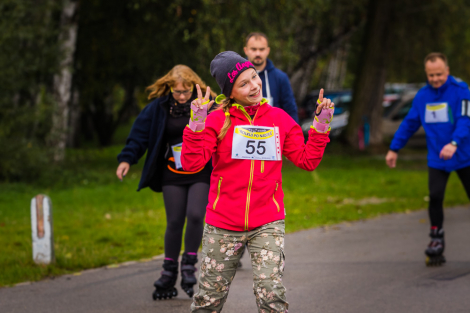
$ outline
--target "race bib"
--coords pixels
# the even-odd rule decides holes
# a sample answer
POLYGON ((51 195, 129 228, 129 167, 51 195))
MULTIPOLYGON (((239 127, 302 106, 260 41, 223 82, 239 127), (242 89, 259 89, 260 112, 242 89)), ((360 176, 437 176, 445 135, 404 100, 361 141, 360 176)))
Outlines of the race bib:
POLYGON ((232 149, 232 159, 268 160, 274 161, 278 161, 282 159, 281 154, 279 128, 277 127, 267 127, 248 125, 236 126, 234 130, 232 149))
POLYGON ((448 104, 446 103, 430 103, 426 105, 425 118, 425 122, 428 123, 444 123, 449 121, 448 108, 448 104))
POLYGON ((172 152, 174 158, 175 166, 176 169, 182 169, 181 159, 182 143, 181 143, 171 146, 172 152))

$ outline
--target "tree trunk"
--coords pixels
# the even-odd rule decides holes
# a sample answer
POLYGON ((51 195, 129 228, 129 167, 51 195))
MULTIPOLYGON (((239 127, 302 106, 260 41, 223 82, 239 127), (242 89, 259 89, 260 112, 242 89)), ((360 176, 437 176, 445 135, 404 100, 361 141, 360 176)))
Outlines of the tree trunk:
POLYGON ((394 6, 392 0, 380 0, 382 1, 371 0, 369 4, 368 14, 368 18, 366 26, 363 48, 354 87, 353 101, 346 134, 348 143, 355 148, 360 148, 359 132, 366 122, 370 125, 370 145, 381 145, 383 139, 381 130, 382 120, 384 84, 386 79, 386 64, 390 43, 394 6))
POLYGON ((338 78, 338 85, 340 89, 342 89, 344 85, 344 82, 346 77, 348 64, 348 60, 350 48, 350 44, 348 42, 343 49, 342 59, 339 77, 338 78))
POLYGON ((111 144, 115 132, 117 128, 124 120, 128 120, 132 113, 136 113, 135 85, 133 80, 131 80, 126 83, 125 90, 125 96, 124 101, 118 112, 116 118, 113 109, 114 104, 108 93, 108 96, 104 93, 96 95, 90 109, 92 115, 93 127, 97 135, 100 146, 107 146, 111 144))
MULTIPOLYGON (((309 86, 316 66, 317 56, 313 54, 308 58, 304 59, 304 64, 296 70, 290 75, 291 79, 290 80, 293 91, 296 101, 298 105, 303 101, 309 90, 309 86)), ((320 28, 318 27, 315 31, 311 38, 311 50, 316 50, 320 37, 320 28)))
POLYGON ((111 142, 112 138, 115 128, 115 123, 113 119, 112 104, 109 104, 110 100, 110 96, 103 92, 104 93, 96 94, 90 107, 90 108, 93 125, 99 144, 102 147, 108 146, 111 142))
POLYGON ((341 46, 343 47, 338 48, 336 52, 332 56, 328 65, 327 76, 325 86, 325 90, 338 90, 342 88, 346 72, 347 64, 347 55, 348 51, 346 46, 341 46))
POLYGON ((307 94, 309 90, 310 83, 312 80, 313 73, 316 66, 316 57, 312 57, 307 63, 305 67, 295 71, 290 80, 294 95, 296 99, 298 106, 303 100, 307 94))
POLYGON ((77 1, 68 0, 64 0, 60 24, 61 31, 59 37, 62 47, 62 59, 60 63, 60 70, 58 74, 54 75, 53 84, 53 94, 55 102, 55 106, 52 118, 52 127, 49 140, 49 144, 54 148, 54 161, 62 161, 65 156, 65 149, 67 141, 67 135, 69 119, 69 107, 72 91, 72 76, 73 58, 75 50, 78 25, 76 17, 77 5, 77 1))
POLYGON ((329 90, 334 90, 339 88, 337 88, 337 84, 339 73, 338 69, 340 61, 339 58, 339 52, 339 48, 331 57, 328 65, 326 81, 324 89, 329 90))
POLYGON ((78 88, 73 87, 72 94, 70 102, 69 121, 68 131, 67 136, 67 147, 73 147, 75 148, 79 146, 80 120, 79 92, 78 88))

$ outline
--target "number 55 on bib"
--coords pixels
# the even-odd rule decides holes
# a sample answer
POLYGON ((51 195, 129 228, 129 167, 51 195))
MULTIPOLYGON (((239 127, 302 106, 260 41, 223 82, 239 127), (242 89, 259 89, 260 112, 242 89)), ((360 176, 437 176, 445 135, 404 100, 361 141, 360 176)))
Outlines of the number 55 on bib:
POLYGON ((245 125, 243 126, 236 126, 234 130, 232 149, 232 159, 245 159, 256 160, 275 161, 279 161, 282 159, 281 154, 279 128, 277 127, 265 127, 249 125, 245 125))

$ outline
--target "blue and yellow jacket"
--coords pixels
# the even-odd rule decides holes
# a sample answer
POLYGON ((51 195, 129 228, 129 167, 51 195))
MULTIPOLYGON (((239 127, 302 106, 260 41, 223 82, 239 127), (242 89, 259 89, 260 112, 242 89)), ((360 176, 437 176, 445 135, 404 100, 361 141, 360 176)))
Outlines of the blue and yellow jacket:
POLYGON ((435 168, 449 172, 470 166, 470 92, 466 83, 457 81, 454 77, 448 76, 446 83, 438 88, 434 88, 429 84, 419 90, 413 101, 412 107, 400 126, 395 135, 390 146, 390 150, 397 151, 404 147, 411 136, 422 126, 425 130, 428 150, 428 167, 435 168), (452 141, 457 142, 458 147, 456 152, 450 160, 444 160, 439 158, 439 154, 443 147, 452 141))

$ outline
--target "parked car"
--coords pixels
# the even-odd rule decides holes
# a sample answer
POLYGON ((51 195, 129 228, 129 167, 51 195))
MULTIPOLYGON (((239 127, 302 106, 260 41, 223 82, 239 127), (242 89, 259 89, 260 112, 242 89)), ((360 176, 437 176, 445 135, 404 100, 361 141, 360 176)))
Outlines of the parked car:
MULTIPOLYGON (((299 120, 301 121, 307 119, 311 119, 315 109, 315 104, 318 98, 320 90, 314 90, 308 94, 301 103, 298 109, 299 120)), ((324 93, 324 97, 332 99, 340 95, 347 94, 351 94, 351 90, 332 90, 326 91, 325 89, 324 93)))
MULTIPOLYGON (((382 130, 384 138, 391 139, 394 135, 398 129, 403 120, 408 113, 411 108, 413 100, 417 92, 416 90, 412 91, 408 91, 401 95, 401 98, 395 101, 393 101, 389 107, 385 108, 383 117, 382 126, 382 130)), ((416 133, 408 140, 408 145, 416 147, 426 147, 426 140, 425 133, 423 127, 420 127, 416 133)))
MULTIPOLYGON (((384 107, 384 112, 382 124, 382 130, 385 138, 391 139, 394 135, 402 121, 409 111, 418 88, 403 88, 402 93, 398 94, 392 92, 385 94, 383 103, 384 107)), ((334 118, 330 125, 331 128, 330 137, 333 138, 340 136, 348 124, 349 114, 349 110, 352 99, 352 95, 351 91, 337 92, 334 97, 328 96, 335 104, 334 118)), ((416 147, 425 147, 426 143, 424 130, 422 127, 409 139, 409 145, 416 147)), ((301 125, 305 138, 307 138, 309 129, 313 121, 313 108, 312 111, 312 117, 302 120, 301 125)))
MULTIPOLYGON (((348 90, 343 91, 339 91, 334 94, 330 93, 324 96, 331 99, 335 104, 334 118, 330 125, 331 129, 330 133, 330 137, 335 137, 339 136, 347 125, 349 116, 349 106, 352 100, 352 93, 348 90)), ((307 138, 309 129, 313 122, 313 117, 315 105, 310 111, 312 111, 310 118, 304 119, 301 123, 301 127, 305 137, 307 138)), ((318 94, 312 99, 318 99, 318 94)))

